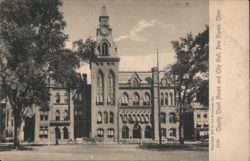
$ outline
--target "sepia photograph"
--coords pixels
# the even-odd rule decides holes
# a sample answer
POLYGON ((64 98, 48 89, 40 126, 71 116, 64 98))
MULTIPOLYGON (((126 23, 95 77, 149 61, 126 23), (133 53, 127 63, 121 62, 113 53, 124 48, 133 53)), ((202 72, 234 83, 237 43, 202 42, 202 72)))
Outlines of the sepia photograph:
MULTIPOLYGON (((212 109, 220 107, 221 97, 220 93, 213 97, 209 97, 210 85, 210 50, 209 1, 191 0, 0 0, 0 161, 50 161, 63 160, 68 161, 79 160, 166 161, 208 161, 210 148, 221 147, 212 132, 212 142, 210 138, 210 122, 218 121, 215 129, 212 123, 212 130, 221 130, 221 116, 216 117, 224 110, 216 109, 216 115, 211 115, 209 104, 212 104, 212 109)), ((216 64, 217 82, 221 80, 220 75, 223 66, 216 64)), ((221 36, 221 28, 218 24, 215 38, 219 40, 221 36)), ((220 64, 221 52, 216 52, 216 61, 220 64)), ((221 12, 216 11, 216 21, 221 21, 221 12)), ((217 43, 215 49, 220 51, 222 45, 217 43)), ((221 90, 217 86, 217 92, 221 90)))

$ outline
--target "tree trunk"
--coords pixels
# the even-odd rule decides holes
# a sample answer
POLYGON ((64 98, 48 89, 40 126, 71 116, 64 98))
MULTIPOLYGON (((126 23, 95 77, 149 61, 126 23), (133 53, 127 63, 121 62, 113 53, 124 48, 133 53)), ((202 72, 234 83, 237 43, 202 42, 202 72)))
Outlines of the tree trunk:
POLYGON ((20 138, 21 126, 20 128, 21 124, 21 120, 19 115, 18 117, 18 114, 14 114, 15 118, 14 116, 14 123, 15 121, 14 128, 14 143, 13 147, 16 149, 19 149, 20 147, 20 138))

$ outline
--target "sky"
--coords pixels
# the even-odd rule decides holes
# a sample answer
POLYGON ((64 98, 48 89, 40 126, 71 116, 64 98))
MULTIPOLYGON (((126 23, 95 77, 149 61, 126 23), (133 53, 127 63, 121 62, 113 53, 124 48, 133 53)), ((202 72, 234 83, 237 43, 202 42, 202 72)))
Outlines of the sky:
MULTIPOLYGON (((63 13, 67 25, 64 32, 69 35, 69 40, 67 43, 67 47, 71 48, 71 43, 76 40, 89 38, 96 39, 96 29, 99 24, 99 17, 102 6, 105 5, 109 16, 109 23, 112 28, 112 35, 117 46, 118 56, 121 58, 119 68, 123 71, 149 71, 154 66, 156 66, 156 50, 159 49, 159 63, 160 69, 163 69, 171 64, 175 63, 175 54, 170 41, 175 41, 180 39, 180 37, 185 37, 187 33, 193 33, 194 35, 205 30, 205 25, 208 25, 209 19, 208 4, 208 0, 64 0, 63 5, 60 9, 63 13)), ((89 66, 84 66, 78 71, 89 74, 89 66)))

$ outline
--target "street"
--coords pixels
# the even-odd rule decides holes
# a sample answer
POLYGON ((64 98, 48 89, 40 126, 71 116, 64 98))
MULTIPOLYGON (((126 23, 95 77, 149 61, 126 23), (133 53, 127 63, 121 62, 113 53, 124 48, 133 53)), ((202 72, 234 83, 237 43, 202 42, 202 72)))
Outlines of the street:
POLYGON ((66 161, 75 160, 121 160, 125 161, 136 160, 143 161, 141 160, 148 161, 208 161, 208 151, 195 151, 187 150, 153 149, 145 149, 141 148, 137 145, 133 145, 128 145, 62 145, 54 146, 56 145, 44 146, 29 146, 25 149, 21 150, 1 149, 0 153, 0 157, 1 161, 47 161, 51 160, 55 161, 60 160, 66 161))

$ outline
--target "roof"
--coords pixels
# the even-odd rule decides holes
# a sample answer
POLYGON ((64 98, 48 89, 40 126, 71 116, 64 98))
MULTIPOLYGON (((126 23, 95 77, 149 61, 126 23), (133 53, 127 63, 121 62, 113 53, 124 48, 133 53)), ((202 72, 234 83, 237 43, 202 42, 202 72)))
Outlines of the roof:
POLYGON ((141 81, 141 83, 149 83, 146 80, 147 77, 152 78, 152 73, 148 71, 120 71, 119 74, 119 83, 128 83, 133 76, 134 78, 135 74, 141 81))

